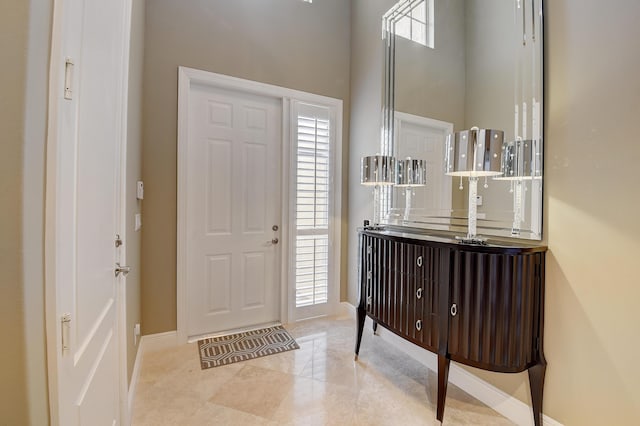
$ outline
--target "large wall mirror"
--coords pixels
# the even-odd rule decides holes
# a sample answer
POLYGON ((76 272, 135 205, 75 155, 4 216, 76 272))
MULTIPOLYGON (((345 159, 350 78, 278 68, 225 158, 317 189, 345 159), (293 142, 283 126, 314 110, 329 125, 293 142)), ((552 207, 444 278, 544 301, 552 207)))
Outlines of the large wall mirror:
POLYGON ((382 216, 381 223, 465 233, 469 215, 469 178, 445 175, 446 136, 474 128, 497 130, 500 137, 501 176, 480 177, 477 186, 477 228, 480 235, 541 239, 542 225, 543 46, 542 33, 542 0, 404 0, 397 3, 390 2, 390 8, 383 20, 383 35, 385 51, 385 76, 382 151, 400 161, 407 158, 422 160, 426 167, 426 186, 398 186, 386 188, 381 199, 382 216))

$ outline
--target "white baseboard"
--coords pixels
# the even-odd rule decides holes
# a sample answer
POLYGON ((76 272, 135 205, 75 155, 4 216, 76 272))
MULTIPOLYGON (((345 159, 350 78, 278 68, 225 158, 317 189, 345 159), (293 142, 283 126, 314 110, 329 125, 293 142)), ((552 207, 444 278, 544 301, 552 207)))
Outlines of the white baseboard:
POLYGON ((134 399, 139 379, 141 366, 142 362, 142 356, 143 352, 142 347, 142 340, 140 340, 138 346, 130 383, 128 391, 128 412, 127 425, 131 424, 134 406, 134 399))
POLYGON ((340 302, 336 311, 336 317, 339 318, 351 318, 355 319, 356 315, 356 311, 355 306, 354 306, 348 302, 340 302))
MULTIPOLYGON (((449 377, 450 382, 510 420, 519 425, 534 425, 532 411, 530 406, 481 379, 452 362, 450 366, 449 377)), ((419 347, 382 327, 378 327, 376 335, 404 352, 433 371, 437 371, 437 355, 419 347)), ((342 302, 341 311, 347 312, 348 315, 355 319, 356 315, 356 308, 348 302, 342 302)), ((563 426, 561 423, 543 414, 543 426, 563 426)), ((367 316, 364 327, 372 327, 372 320, 367 316)))
POLYGON ((170 331, 168 332, 160 333, 142 336, 140 340, 140 345, 143 354, 149 351, 153 351, 167 348, 175 346, 178 346, 178 342, 177 331, 170 331))
POLYGON ((128 391, 128 414, 127 425, 131 424, 133 414, 135 395, 140 375, 140 372, 145 352, 158 350, 178 345, 177 332, 175 331, 142 336, 140 339, 133 368, 131 380, 128 391))

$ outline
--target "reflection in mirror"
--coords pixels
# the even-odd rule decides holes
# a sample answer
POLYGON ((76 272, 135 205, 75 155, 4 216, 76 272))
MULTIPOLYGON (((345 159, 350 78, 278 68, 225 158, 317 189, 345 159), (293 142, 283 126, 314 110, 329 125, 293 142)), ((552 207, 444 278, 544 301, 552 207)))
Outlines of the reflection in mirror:
POLYGON ((385 51, 385 75, 382 141, 381 151, 400 160, 408 158, 425 161, 426 186, 385 188, 380 200, 384 223, 466 233, 468 226, 470 178, 447 175, 445 168, 445 143, 447 136, 474 128, 501 130, 503 135, 499 176, 480 178, 477 190, 477 234, 535 239, 541 239, 542 195, 542 56, 542 0, 403 0, 396 3, 390 1, 390 8, 383 18, 383 31, 385 51))

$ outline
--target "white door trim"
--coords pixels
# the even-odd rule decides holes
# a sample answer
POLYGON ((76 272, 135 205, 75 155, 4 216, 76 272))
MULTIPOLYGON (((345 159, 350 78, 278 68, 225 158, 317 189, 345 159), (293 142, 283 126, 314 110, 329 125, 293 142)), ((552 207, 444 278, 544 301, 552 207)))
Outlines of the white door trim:
MULTIPOLYGON (((177 336, 179 342, 186 343, 188 338, 187 319, 186 249, 187 245, 186 220, 187 214, 187 182, 186 178, 187 162, 187 145, 189 130, 187 113, 189 104, 189 92, 192 84, 199 84, 279 99, 282 101, 282 201, 283 205, 281 227, 282 244, 281 261, 281 288, 280 321, 287 324, 290 317, 290 298, 289 285, 290 255, 289 206, 291 201, 289 180, 291 175, 291 140, 292 136, 291 111, 291 100, 297 100, 329 106, 335 108, 337 113, 336 122, 338 127, 336 134, 336 165, 342 165, 342 100, 272 85, 180 66, 178 70, 178 116, 177 207, 177 336)), ((335 186, 335 208, 332 214, 335 219, 336 257, 336 265, 340 265, 341 207, 341 197, 342 178, 341 167, 336 167, 335 186)), ((335 282, 337 289, 336 293, 339 299, 339 282, 335 282)), ((338 267, 337 279, 340 276, 338 267)), ((338 298, 334 303, 338 306, 338 298)))
MULTIPOLYGON (((133 0, 125 0, 124 33, 125 44, 124 49, 124 61, 126 72, 123 77, 122 85, 123 101, 121 107, 121 129, 119 191, 120 191, 119 208, 120 213, 119 224, 120 237, 125 243, 120 249, 120 264, 125 265, 131 265, 127 253, 127 185, 128 181, 127 168, 128 124, 130 50, 133 0)), ((129 400, 128 356, 127 325, 127 301, 126 276, 123 275, 117 282, 117 290, 119 301, 117 324, 119 336, 118 342, 119 346, 120 404, 120 421, 122 426, 128 426, 131 422, 131 414, 129 400)), ((134 265, 135 268, 141 265, 134 265)))
POLYGON ((46 153, 45 211, 45 253, 44 257, 45 269, 45 314, 47 363, 50 419, 52 426, 59 426, 58 358, 58 342, 62 339, 57 319, 56 242, 56 214, 57 173, 59 142, 57 137, 58 131, 58 111, 57 104, 64 78, 61 57, 63 28, 62 27, 63 9, 61 3, 54 3, 52 23, 51 52, 51 58, 49 66, 48 115, 46 153))

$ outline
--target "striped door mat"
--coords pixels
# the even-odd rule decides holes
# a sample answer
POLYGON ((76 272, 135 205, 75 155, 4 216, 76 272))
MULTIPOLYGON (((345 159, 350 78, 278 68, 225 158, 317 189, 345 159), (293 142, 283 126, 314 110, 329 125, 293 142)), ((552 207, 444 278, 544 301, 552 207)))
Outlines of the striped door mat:
POLYGON ((281 325, 272 327, 200 340, 198 342, 198 346, 201 364, 201 368, 205 369, 266 356, 300 348, 298 344, 281 325))

